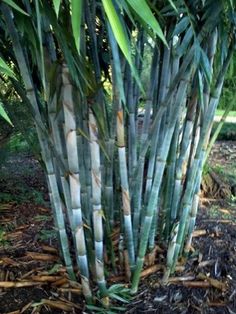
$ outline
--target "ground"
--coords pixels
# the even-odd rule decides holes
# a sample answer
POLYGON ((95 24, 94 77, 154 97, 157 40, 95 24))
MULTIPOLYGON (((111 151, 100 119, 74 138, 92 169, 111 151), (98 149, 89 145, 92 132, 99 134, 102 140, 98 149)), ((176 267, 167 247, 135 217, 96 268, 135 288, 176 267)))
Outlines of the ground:
MULTIPOLYGON (((0 313, 27 313, 90 313, 85 307, 82 299, 80 286, 69 281, 65 269, 61 264, 49 202, 46 185, 40 165, 29 155, 21 153, 12 157, 5 162, 1 170, 0 185, 0 313)), ((143 279, 138 293, 126 308, 126 313, 227 313, 232 314, 236 313, 236 219, 234 186, 236 182, 236 174, 233 166, 236 162, 236 142, 220 142, 215 145, 210 160, 210 166, 206 167, 207 175, 219 178, 213 183, 217 186, 209 191, 204 191, 208 185, 203 186, 201 203, 190 257, 178 265, 178 270, 165 287, 161 283, 164 257, 163 248, 157 247, 155 251, 155 260, 160 265, 159 269, 152 266, 153 254, 146 261, 147 272, 143 274, 143 279)))

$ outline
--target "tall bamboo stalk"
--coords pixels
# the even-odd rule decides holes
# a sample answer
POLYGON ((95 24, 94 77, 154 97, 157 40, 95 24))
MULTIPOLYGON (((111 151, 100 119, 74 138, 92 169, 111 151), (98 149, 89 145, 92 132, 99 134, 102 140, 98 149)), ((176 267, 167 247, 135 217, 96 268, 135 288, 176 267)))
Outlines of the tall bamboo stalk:
POLYGON ((66 145, 68 160, 69 174, 69 178, 71 201, 71 206, 73 217, 73 222, 75 226, 76 232, 75 230, 76 249, 77 259, 80 271, 83 290, 85 297, 89 300, 91 297, 91 291, 89 285, 89 273, 85 241, 83 221, 81 206, 81 191, 79 175, 79 166, 77 144, 76 130, 77 132, 74 110, 73 94, 72 93, 73 88, 70 81, 68 69, 65 63, 62 68, 62 81, 63 85, 62 94, 62 101, 65 119, 65 124, 64 129, 66 141, 66 145))

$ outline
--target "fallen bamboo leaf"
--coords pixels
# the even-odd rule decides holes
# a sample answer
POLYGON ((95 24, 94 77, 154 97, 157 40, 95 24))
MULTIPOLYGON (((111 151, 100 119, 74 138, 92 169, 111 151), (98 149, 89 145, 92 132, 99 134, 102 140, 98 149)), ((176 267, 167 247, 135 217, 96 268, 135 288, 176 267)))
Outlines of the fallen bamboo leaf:
POLYGON ((218 307, 225 306, 228 304, 225 302, 210 302, 210 301, 206 304, 210 307, 218 307))
POLYGON ((15 288, 28 287, 32 286, 41 285, 42 283, 43 282, 27 281, 21 281, 17 282, 11 281, 0 281, 0 288, 15 288))
POLYGON ((195 237, 197 237, 202 236, 207 234, 207 231, 203 229, 204 230, 196 230, 194 231, 192 236, 195 237))
POLYGON ((34 281, 43 282, 53 282, 63 279, 63 277, 59 276, 49 276, 51 275, 45 276, 47 275, 42 276, 36 275, 38 276, 33 276, 30 278, 34 281))
POLYGON ((82 287, 81 284, 80 284, 77 282, 73 281, 69 281, 70 287, 75 288, 77 289, 82 287))
POLYGON ((72 312, 73 308, 73 306, 64 302, 60 301, 55 301, 46 299, 42 299, 41 302, 42 304, 47 305, 52 308, 57 309, 58 309, 68 312, 72 312))
POLYGON ((19 310, 16 310, 16 311, 5 313, 6 314, 18 314, 23 313, 19 310))
POLYGON ((6 239, 9 240, 18 239, 16 238, 22 237, 23 234, 22 231, 16 231, 18 232, 8 233, 6 235, 6 239))
POLYGON ((41 253, 32 252, 28 252, 27 251, 26 256, 31 258, 35 260, 50 261, 55 261, 59 259, 59 257, 54 255, 41 253))
POLYGON ((121 275, 122 276, 115 276, 108 278, 108 282, 116 283, 117 282, 124 282, 125 280, 125 276, 121 275))
POLYGON ((164 268, 164 266, 162 265, 154 265, 142 271, 141 275, 141 279, 142 278, 146 277, 152 274, 158 272, 156 271, 163 270, 164 268))
POLYGON ((205 281, 187 281, 182 283, 183 285, 184 286, 190 288, 209 288, 211 286, 209 282, 205 281))
POLYGON ((222 291, 226 291, 227 290, 227 286, 226 283, 220 281, 213 278, 208 277, 203 274, 200 273, 197 277, 199 279, 205 280, 213 287, 222 291))
MULTIPOLYGON (((21 279, 24 279, 32 275, 33 273, 38 271, 40 269, 33 269, 31 270, 23 275, 22 274, 21 279)), ((43 267, 39 268, 42 269, 42 268, 43 267)))
POLYGON ((126 281, 128 281, 129 282, 131 277, 131 273, 130 269, 129 260, 128 251, 126 250, 124 250, 124 265, 125 275, 126 281))
POLYGON ((208 260, 206 261, 202 261, 198 264, 198 268, 203 268, 209 265, 213 265, 215 262, 215 260, 208 260))
POLYGON ((32 306, 33 302, 32 300, 31 302, 27 304, 22 308, 20 312, 21 314, 28 310, 31 306, 32 306))
POLYGON ((79 295, 83 294, 82 293, 82 289, 68 288, 58 288, 58 291, 65 293, 73 293, 79 295))
POLYGON ((60 279, 52 283, 53 286, 61 286, 67 283, 68 283, 68 279, 64 277, 61 277, 60 279))
POLYGON ((182 266, 178 265, 180 266, 177 265, 175 269, 175 272, 183 272, 185 270, 185 266, 182 266))
POLYGON ((47 252, 52 253, 58 254, 58 250, 55 248, 50 246, 44 245, 41 246, 41 247, 43 251, 47 252))
POLYGON ((195 279, 195 277, 193 274, 192 276, 188 276, 176 277, 170 277, 168 281, 168 283, 175 283, 187 281, 191 281, 195 279))
POLYGON ((8 265, 12 265, 17 266, 20 264, 18 263, 12 259, 7 257, 4 257, 0 259, 0 264, 8 265))

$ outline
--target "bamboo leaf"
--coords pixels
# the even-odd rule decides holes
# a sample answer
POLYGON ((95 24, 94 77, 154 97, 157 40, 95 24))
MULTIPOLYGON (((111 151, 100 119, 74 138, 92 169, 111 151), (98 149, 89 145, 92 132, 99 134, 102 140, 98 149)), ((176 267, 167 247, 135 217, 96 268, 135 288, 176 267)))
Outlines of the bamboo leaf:
POLYGON ((203 89, 203 84, 202 75, 200 71, 198 69, 198 90, 200 102, 201 107, 202 111, 204 108, 204 104, 203 89))
POLYGON ((79 53, 80 53, 80 32, 82 13, 82 0, 71 0, 71 12, 72 26, 73 34, 75 42, 76 47, 79 53))
POLYGON ((130 65, 132 63, 131 58, 131 51, 129 43, 124 29, 122 25, 118 15, 113 4, 111 0, 102 0, 104 8, 105 11, 112 29, 113 33, 120 48, 130 65))
POLYGON ((114 293, 109 293, 109 295, 110 297, 119 301, 123 303, 129 303, 129 301, 122 297, 114 293))
POLYGON ((6 64, 4 60, 0 57, 0 71, 4 74, 8 75, 10 77, 15 79, 15 76, 13 72, 10 67, 6 64))
POLYGON ((176 26, 173 32, 172 36, 181 34, 185 29, 186 31, 186 29, 189 24, 190 23, 189 18, 187 15, 186 17, 182 18, 178 24, 176 26))
POLYGON ((200 63, 204 73, 204 75, 208 84, 210 85, 212 78, 212 72, 208 57, 207 56, 205 52, 201 49, 201 54, 200 63))
POLYGON ((57 18, 58 18, 60 8, 61 0, 53 0, 53 3, 57 18))
POLYGON ((149 25, 152 29, 157 35, 164 43, 167 47, 168 46, 167 42, 160 26, 157 20, 153 14, 150 8, 146 2, 145 0, 127 0, 127 1, 132 8, 136 13, 143 21, 144 22, 149 25))
POLYGON ((30 15, 23 10, 12 0, 3 0, 3 2, 4 2, 19 12, 25 15, 29 16, 30 15))
POLYGON ((42 79, 42 83, 44 90, 44 94, 45 96, 46 86, 45 72, 44 59, 43 43, 42 38, 41 21, 41 16, 39 8, 39 1, 37 0, 35 2, 36 6, 36 10, 37 24, 37 31, 39 40, 40 48, 40 66, 39 66, 41 74, 42 79))
POLYGON ((177 14, 178 12, 178 10, 176 6, 172 0, 168 0, 168 1, 172 7, 175 11, 177 14))
POLYGON ((10 119, 3 106, 1 102, 0 105, 0 116, 6 120, 12 127, 13 125, 10 119))

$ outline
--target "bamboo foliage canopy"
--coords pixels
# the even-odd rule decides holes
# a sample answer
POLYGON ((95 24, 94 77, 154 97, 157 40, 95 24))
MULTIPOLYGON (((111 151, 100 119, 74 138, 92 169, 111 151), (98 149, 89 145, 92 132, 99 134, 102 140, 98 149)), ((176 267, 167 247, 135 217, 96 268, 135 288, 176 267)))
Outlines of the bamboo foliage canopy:
MULTIPOLYGON (((167 282, 180 257, 189 254, 197 212, 202 171, 210 132, 227 70, 231 62, 235 47, 236 15, 234 1, 212 0, 173 1, 115 0, 16 1, 2 0, 0 6, 0 67, 2 80, 8 79, 22 101, 22 106, 28 106, 35 124, 40 145, 54 218, 61 250, 70 279, 81 281, 86 302, 93 302, 93 286, 97 285, 102 296, 117 297, 115 287, 107 285, 107 278, 113 274, 122 274, 131 285, 131 294, 137 291, 142 269, 146 266, 146 253, 155 252, 157 244, 166 250, 165 261, 155 256, 153 263, 166 264, 162 282, 167 282), (74 273, 75 262, 79 270, 79 279, 74 273)), ((5 115, 2 106, 0 114, 5 115)))

